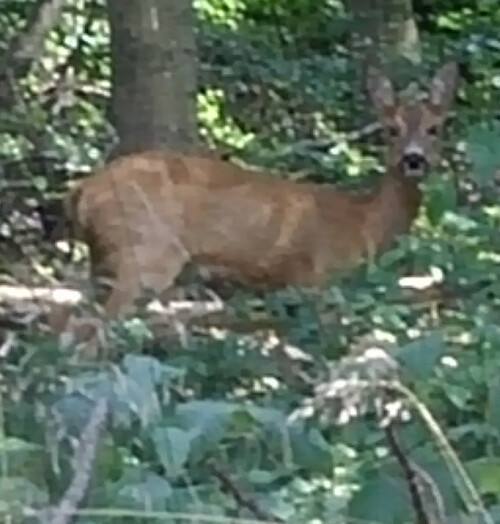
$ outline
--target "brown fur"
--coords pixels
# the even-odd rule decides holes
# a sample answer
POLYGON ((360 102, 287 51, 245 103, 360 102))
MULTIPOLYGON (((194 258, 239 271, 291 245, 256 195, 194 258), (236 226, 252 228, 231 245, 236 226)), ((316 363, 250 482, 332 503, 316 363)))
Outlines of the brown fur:
POLYGON ((365 195, 354 194, 323 185, 299 183, 273 178, 263 173, 246 170, 226 162, 202 157, 178 155, 156 151, 119 158, 84 180, 68 199, 68 211, 78 236, 89 245, 93 274, 112 277, 112 289, 105 299, 105 310, 110 315, 116 315, 132 304, 144 287, 160 292, 170 287, 186 264, 194 264, 206 277, 227 279, 254 288, 276 288, 284 286, 316 286, 322 284, 335 271, 352 268, 370 256, 387 248, 396 235, 408 230, 417 213, 421 198, 417 180, 405 175, 401 158, 410 144, 420 147, 430 165, 435 164, 439 157, 439 137, 427 131, 435 125, 440 132, 454 89, 456 67, 449 63, 439 71, 431 84, 429 101, 402 106, 396 99, 390 81, 373 67, 368 73, 368 89, 382 125, 387 132, 386 172, 375 188, 365 195))

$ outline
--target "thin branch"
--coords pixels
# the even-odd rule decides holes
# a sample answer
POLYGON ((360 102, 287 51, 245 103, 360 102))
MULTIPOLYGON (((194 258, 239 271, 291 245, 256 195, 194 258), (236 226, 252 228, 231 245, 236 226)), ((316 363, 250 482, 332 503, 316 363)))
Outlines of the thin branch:
POLYGON ((16 84, 18 79, 28 72, 33 62, 38 59, 43 51, 43 42, 46 34, 54 28, 58 22, 63 7, 67 0, 43 0, 36 7, 28 19, 23 32, 12 39, 6 52, 0 61, 0 100, 3 110, 16 104, 16 84))
POLYGON ((91 414, 89 422, 84 430, 74 457, 74 475, 69 486, 58 505, 46 512, 42 512, 39 520, 45 524, 68 524, 75 514, 84 497, 91 479, 92 469, 93 464, 97 451, 101 429, 105 422, 108 411, 108 407, 107 402, 103 399, 99 399, 91 414))
POLYGON ((426 504, 426 506, 432 522, 444 523, 446 520, 445 508, 443 498, 439 490, 437 485, 430 475, 426 471, 419 467, 416 463, 412 463, 413 469, 418 476, 420 484, 423 490, 425 489, 426 496, 429 501, 426 504), (433 511, 433 516, 430 515, 431 510, 433 511))
POLYGON ((63 7, 67 0, 43 0, 37 7, 28 20, 24 32, 12 41, 6 54, 3 60, 4 64, 12 69, 16 77, 25 73, 33 61, 38 59, 43 49, 43 42, 46 34, 54 28, 58 22, 63 7))
POLYGON ((223 467, 213 459, 210 459, 207 463, 208 467, 213 475, 219 480, 223 489, 230 493, 240 507, 247 509, 256 519, 267 522, 284 523, 284 520, 269 513, 260 507, 255 500, 243 492, 243 491, 230 477, 223 467))
MULTIPOLYGON (((494 524, 493 517, 489 514, 481 497, 467 471, 444 434, 440 426, 424 403, 407 387, 398 380, 362 379, 356 378, 348 381, 344 380, 341 389, 338 384, 339 380, 330 380, 322 383, 317 387, 317 391, 313 398, 306 401, 288 417, 289 422, 302 418, 307 418, 311 416, 333 400, 337 401, 340 397, 339 392, 345 389, 345 384, 355 387, 359 398, 361 393, 367 392, 371 395, 375 391, 385 391, 389 393, 396 393, 415 410, 422 421, 433 437, 434 442, 449 469, 458 493, 462 500, 467 512, 487 524, 494 524)), ((426 481, 427 485, 433 487, 425 477, 420 475, 426 481)), ((432 493, 436 494, 435 488, 432 493)), ((436 495, 433 500, 437 500, 436 495)))
POLYGON ((431 524, 431 522, 427 515, 422 498, 422 490, 419 482, 419 478, 405 454, 399 443, 395 433, 394 422, 390 422, 384 429, 388 445, 399 463, 407 482, 411 502, 416 518, 416 524, 431 524))

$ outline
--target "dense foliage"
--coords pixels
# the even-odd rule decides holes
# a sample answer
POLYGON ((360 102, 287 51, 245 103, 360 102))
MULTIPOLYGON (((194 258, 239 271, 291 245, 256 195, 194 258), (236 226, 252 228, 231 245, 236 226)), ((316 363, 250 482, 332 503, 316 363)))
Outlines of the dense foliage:
MULTIPOLYGON (((20 522, 23 510, 57 503, 73 478, 73 446, 86 426, 97 397, 109 400, 110 423, 102 435, 87 495, 78 522, 88 524, 105 520, 164 521, 190 513, 213 518, 224 516, 326 522, 411 522, 413 518, 406 480, 377 415, 381 404, 398 405, 404 417, 396 427, 399 441, 408 456, 430 479, 427 498, 434 512, 441 500, 448 516, 477 510, 476 492, 494 520, 500 519, 500 401, 500 232, 500 198, 495 171, 500 169, 500 13, 497 0, 437 0, 414 3, 423 49, 423 62, 394 79, 424 81, 444 55, 459 55, 463 79, 446 140, 444 166, 425 184, 425 204, 412 232, 375 263, 338 279, 332 286, 308 297, 291 289, 265 298, 265 308, 279 316, 285 327, 287 344, 232 333, 185 333, 181 339, 154 340, 139 319, 115 327, 112 347, 99 360, 84 358, 30 322, 25 329, 5 324, 0 354, 0 514, 20 522), (441 282, 439 298, 410 300, 398 285, 397 276, 430 275, 441 282), (325 379, 337 393, 334 414, 317 401, 305 417, 287 418, 312 394, 311 380, 325 379), (364 353, 368 335, 388 351, 364 353), (391 382, 390 391, 365 384, 375 379, 391 382), (461 467, 473 481, 472 490, 461 467)), ((197 0, 199 65, 198 117, 205 142, 241 161, 325 182, 363 186, 380 167, 379 137, 354 133, 374 120, 360 84, 360 59, 349 50, 351 18, 338 0, 197 0)), ((113 135, 105 119, 110 92, 109 35, 103 0, 73 0, 46 39, 41 54, 11 86, 8 74, 0 73, 0 152, 1 162, 0 241, 2 278, 44 283, 62 265, 62 257, 43 235, 43 220, 36 210, 63 190, 67 181, 97 164, 111 146, 113 135)), ((0 51, 6 55, 37 3, 33 0, 3 0, 0 15, 0 51)), ((244 316, 260 300, 245 294, 234 299, 234 307, 244 316)))

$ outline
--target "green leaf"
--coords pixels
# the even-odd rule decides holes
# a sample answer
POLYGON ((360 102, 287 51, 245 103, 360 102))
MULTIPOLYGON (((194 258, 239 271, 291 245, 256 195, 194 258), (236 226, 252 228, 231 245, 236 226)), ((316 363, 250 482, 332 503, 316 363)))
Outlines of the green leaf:
POLYGON ((249 407, 248 411, 254 419, 260 423, 266 430, 273 431, 278 431, 281 435, 283 431, 287 426, 286 415, 281 411, 277 409, 273 408, 249 407))
POLYGON ((44 448, 37 444, 13 437, 0 438, 0 456, 5 463, 8 464, 8 471, 11 476, 23 476, 29 479, 36 480, 40 478, 44 468, 44 448))
POLYGON ((213 515, 224 516, 226 508, 223 502, 224 500, 221 496, 219 487, 214 483, 199 483, 197 484, 191 484, 186 487, 178 487, 172 489, 172 494, 168 501, 168 511, 180 513, 188 513, 200 515, 213 515))
POLYGON ((457 213, 450 209, 444 214, 443 223, 449 227, 452 228, 458 232, 465 233, 471 233, 476 230, 480 225, 478 222, 469 217, 457 213))
POLYGON ((138 384, 147 389, 152 390, 160 383, 161 377, 161 364, 154 358, 146 356, 127 354, 123 360, 123 366, 127 375, 138 384))
POLYGON ((210 401, 192 401, 179 406, 177 410, 175 420, 177 425, 189 432, 191 439, 191 456, 194 461, 201 460, 206 453, 214 449, 225 435, 232 415, 238 407, 234 404, 220 401, 210 401))
POLYGON ((152 432, 152 438, 156 452, 169 477, 176 477, 181 473, 188 458, 191 445, 191 437, 189 433, 180 429, 173 427, 155 427, 152 432))
POLYGON ((127 406, 130 411, 138 416, 143 426, 146 426, 158 419, 161 413, 159 400, 155 391, 148 382, 142 383, 128 376, 123 376, 115 381, 114 386, 114 391, 118 402, 127 406))
POLYGON ((24 455, 31 454, 34 450, 35 452, 43 448, 36 444, 20 439, 14 437, 10 437, 4 438, 0 437, 0 453, 3 457, 8 455, 9 462, 11 460, 12 456, 20 454, 24 455))
POLYGON ((446 384, 446 388, 443 392, 446 396, 449 401, 456 407, 461 410, 465 410, 472 399, 473 395, 470 388, 466 385, 460 384, 458 385, 454 384, 446 384))
POLYGON ((457 203, 457 195, 455 186, 452 179, 441 174, 430 177, 426 185, 426 189, 424 199, 426 213, 430 223, 435 226, 439 223, 447 211, 456 207, 457 203))
POLYGON ((476 487, 481 494, 495 494, 500 493, 500 458, 491 456, 489 457, 484 457, 468 462, 466 466, 476 487))
POLYGON ((408 501, 407 488, 404 482, 399 478, 390 476, 382 473, 379 473, 367 479, 363 483, 361 490, 354 495, 350 502, 348 515, 351 519, 362 521, 392 524, 396 522, 400 523, 412 521, 408 501))
POLYGON ((495 378, 488 386, 487 418, 487 420, 492 426, 496 428, 497 432, 500 432, 500 378, 495 377, 495 378))
POLYGON ((40 192, 42 193, 48 190, 48 181, 46 177, 40 176, 34 176, 32 179, 34 187, 40 192))
POLYGON ((164 385, 168 380, 180 378, 184 375, 184 370, 165 365, 158 360, 152 357, 140 355, 127 354, 122 361, 127 374, 137 382, 146 387, 153 388, 160 385, 164 385))
POLYGON ((134 382, 119 373, 118 378, 115 373, 107 372, 94 373, 89 371, 69 380, 67 388, 70 394, 58 400, 55 406, 65 417, 65 421, 72 430, 80 431, 86 424, 93 405, 88 399, 105 398, 109 403, 111 412, 115 425, 129 427, 132 422, 132 415, 137 408, 136 404, 131 402, 126 392, 134 389, 134 382), (128 389, 126 383, 131 383, 128 389))
POLYGON ((330 447, 319 431, 315 427, 307 431, 305 427, 296 427, 291 429, 290 434, 291 445, 294 455, 294 461, 298 465, 306 468, 311 471, 320 472, 326 475, 331 474, 333 469, 333 458, 330 447))
POLYGON ((414 380, 422 380, 427 378, 431 375, 444 351, 444 344, 441 332, 435 332, 429 335, 419 338, 397 349, 394 354, 396 358, 404 368, 407 374, 414 380))
POLYGON ((149 511, 162 511, 166 509, 167 500, 172 495, 172 489, 169 483, 164 479, 156 474, 141 468, 130 469, 125 472, 118 482, 110 486, 110 495, 112 499, 112 503, 119 507, 124 508, 149 511))
POLYGON ((88 423, 88 418, 92 411, 92 402, 81 395, 74 393, 66 395, 55 401, 52 407, 53 411, 58 414, 62 422, 64 422, 65 431, 69 434, 75 436, 79 436, 88 423))
POLYGON ((266 485, 271 484, 277 480, 281 477, 281 471, 269 471, 258 469, 252 469, 247 475, 247 481, 253 484, 258 485, 266 485))
POLYGON ((496 122, 492 122, 487 126, 481 123, 470 127, 466 141, 466 150, 467 156, 472 165, 472 172, 473 178, 479 185, 485 185, 490 182, 494 174, 500 167, 500 149, 498 145, 500 142, 500 123, 496 122))
POLYGON ((0 514, 5 513, 11 513, 24 507, 44 505, 48 503, 48 494, 27 479, 18 477, 0 477, 0 514))

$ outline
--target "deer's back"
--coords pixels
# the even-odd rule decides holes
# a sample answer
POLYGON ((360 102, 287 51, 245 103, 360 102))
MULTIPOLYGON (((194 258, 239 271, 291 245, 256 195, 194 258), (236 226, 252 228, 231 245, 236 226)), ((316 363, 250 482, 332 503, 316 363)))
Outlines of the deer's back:
MULTIPOLYGON (((246 284, 273 287, 289 284, 307 285, 321 282, 329 269, 353 264, 361 257, 360 230, 364 209, 352 195, 337 192, 330 187, 296 183, 245 170, 229 163, 204 158, 186 157, 155 152, 118 159, 80 183, 76 214, 84 232, 82 237, 94 251, 103 254, 116 253, 117 261, 131 245, 143 250, 159 250, 162 245, 185 251, 187 257, 213 275, 240 281, 246 284)), ((166 264, 168 252, 157 257, 166 264)))

